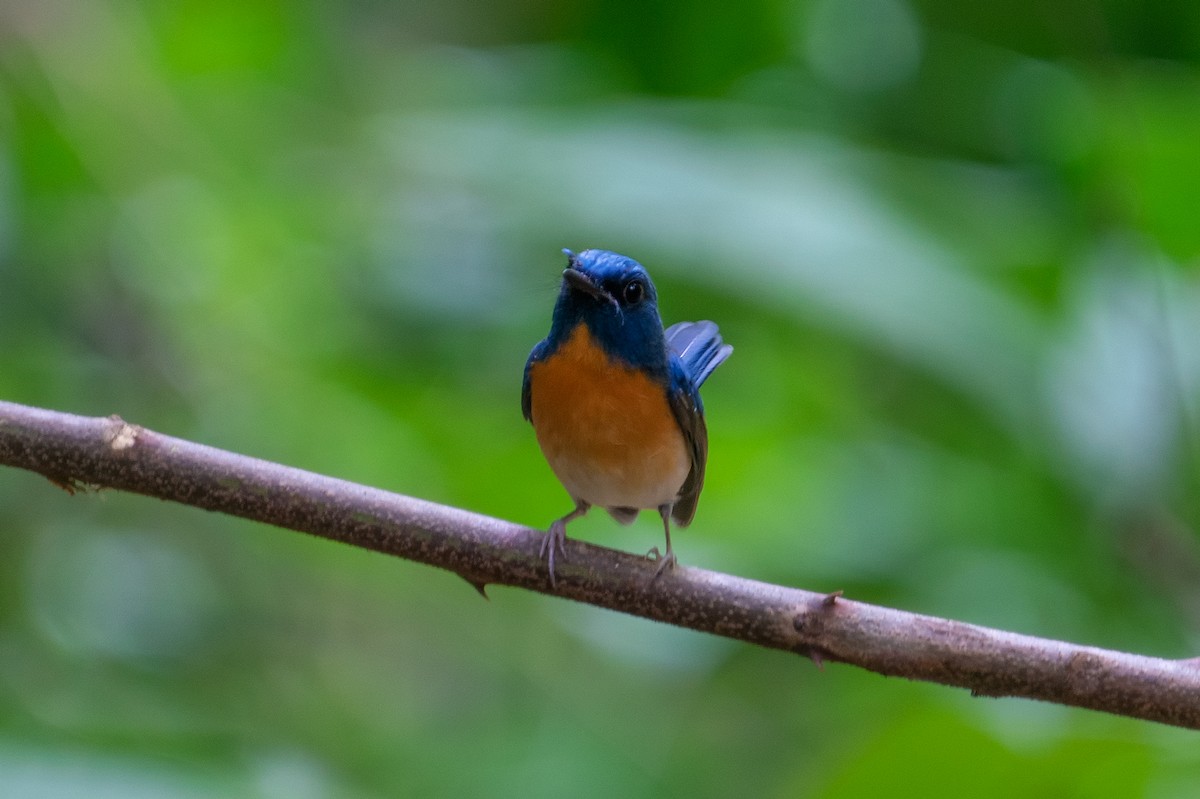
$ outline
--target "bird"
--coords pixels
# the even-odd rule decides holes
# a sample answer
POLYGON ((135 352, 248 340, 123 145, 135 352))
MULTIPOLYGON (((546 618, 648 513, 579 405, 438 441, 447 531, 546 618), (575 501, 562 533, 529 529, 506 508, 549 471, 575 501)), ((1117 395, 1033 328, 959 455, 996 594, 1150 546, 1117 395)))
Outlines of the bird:
POLYGON ((632 258, 606 250, 590 249, 577 253, 563 249, 567 258, 547 337, 534 346, 524 368, 521 402, 524 418, 531 423, 546 461, 575 504, 573 510, 553 522, 542 540, 539 556, 546 559, 551 586, 556 587, 555 568, 556 552, 565 558, 566 525, 595 506, 603 507, 619 524, 630 525, 642 510, 656 510, 661 517, 666 541, 665 554, 654 547, 646 556, 658 560, 654 581, 678 562, 671 545, 671 522, 683 527, 692 522, 703 485, 708 451, 708 436, 699 387, 732 352, 712 321, 681 322, 663 330, 655 287, 646 269, 632 258))

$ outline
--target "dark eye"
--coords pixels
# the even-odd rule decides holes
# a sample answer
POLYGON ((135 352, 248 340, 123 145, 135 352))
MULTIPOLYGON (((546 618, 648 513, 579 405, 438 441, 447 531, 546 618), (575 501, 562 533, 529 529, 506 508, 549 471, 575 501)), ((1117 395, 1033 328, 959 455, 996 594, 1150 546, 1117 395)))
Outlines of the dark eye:
POLYGON ((643 299, 645 291, 645 286, 641 280, 635 279, 626 284, 623 291, 623 297, 625 304, 632 305, 639 303, 643 299))

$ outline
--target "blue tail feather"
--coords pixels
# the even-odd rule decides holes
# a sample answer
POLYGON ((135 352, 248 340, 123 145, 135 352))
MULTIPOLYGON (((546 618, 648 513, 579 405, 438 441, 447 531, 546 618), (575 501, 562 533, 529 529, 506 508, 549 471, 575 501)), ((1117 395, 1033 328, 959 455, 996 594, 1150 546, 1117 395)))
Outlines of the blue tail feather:
POLYGON ((723 343, 716 324, 708 320, 696 322, 681 322, 673 325, 664 331, 668 347, 679 359, 690 378, 695 388, 699 388, 709 376, 733 351, 732 346, 723 343))

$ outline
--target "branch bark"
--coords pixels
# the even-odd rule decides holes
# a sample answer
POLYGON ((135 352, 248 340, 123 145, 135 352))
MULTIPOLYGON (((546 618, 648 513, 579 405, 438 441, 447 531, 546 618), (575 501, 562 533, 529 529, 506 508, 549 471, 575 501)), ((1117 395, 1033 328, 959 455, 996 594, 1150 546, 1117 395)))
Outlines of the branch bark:
POLYGON ((162 435, 114 417, 90 418, 0 402, 0 464, 31 470, 67 488, 114 488, 243 517, 432 565, 456 573, 482 592, 487 584, 504 584, 555 595, 663 622, 808 656, 817 661, 845 662, 882 674, 967 688, 975 695, 1028 697, 1200 730, 1200 660, 1167 660, 1043 639, 866 604, 831 595, 773 585, 684 565, 654 581, 654 564, 637 556, 569 539, 553 589, 538 553, 543 531, 162 435))

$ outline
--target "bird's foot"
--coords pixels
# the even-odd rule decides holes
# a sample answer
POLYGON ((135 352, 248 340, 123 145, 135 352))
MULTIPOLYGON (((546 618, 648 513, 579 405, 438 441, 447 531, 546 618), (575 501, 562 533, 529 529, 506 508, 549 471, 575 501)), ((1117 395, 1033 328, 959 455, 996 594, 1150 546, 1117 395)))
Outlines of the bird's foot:
POLYGON ((677 564, 677 558, 673 552, 669 547, 665 555, 662 555, 657 547, 653 547, 647 554, 648 559, 659 562, 652 581, 658 579, 665 571, 674 569, 677 564))
POLYGON ((565 520, 561 519, 554 522, 544 536, 539 551, 539 557, 545 558, 547 562, 550 582, 552 588, 556 588, 555 565, 556 551, 565 561, 566 557, 564 545, 566 540, 565 531, 565 520))

